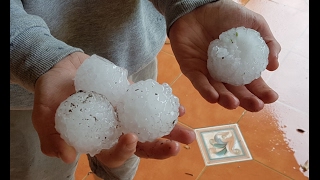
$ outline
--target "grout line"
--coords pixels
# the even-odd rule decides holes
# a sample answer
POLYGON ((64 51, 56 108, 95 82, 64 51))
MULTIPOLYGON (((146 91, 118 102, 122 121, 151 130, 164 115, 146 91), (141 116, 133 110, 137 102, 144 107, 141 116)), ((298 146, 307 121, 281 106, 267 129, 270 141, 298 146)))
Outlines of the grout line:
POLYGON ((277 103, 279 103, 294 110, 298 112, 308 116, 310 114, 299 109, 285 103, 280 100, 277 100, 277 103))
POLYGON ((272 168, 273 167, 270 167, 265 164, 261 162, 256 160, 257 159, 253 159, 251 160, 255 161, 260 164, 266 167, 266 168, 270 168, 269 169, 274 171, 280 174, 293 180, 294 180, 294 179, 285 174, 284 174, 277 170, 272 168))
POLYGON ((206 169, 208 167, 205 165, 201 172, 199 174, 197 178, 195 179, 198 180, 199 180, 199 179, 202 175, 206 169))
POLYGON ((178 121, 178 123, 186 127, 194 130, 196 128, 193 128, 189 126, 182 122, 178 121))
POLYGON ((89 171, 84 177, 82 180, 85 180, 92 172, 93 171, 89 171))
POLYGON ((238 124, 245 114, 246 114, 247 110, 244 110, 238 120, 237 122, 236 120, 236 124, 238 124))
POLYGON ((181 73, 177 76, 178 77, 174 79, 170 84, 171 87, 181 76, 183 74, 180 72, 181 73))

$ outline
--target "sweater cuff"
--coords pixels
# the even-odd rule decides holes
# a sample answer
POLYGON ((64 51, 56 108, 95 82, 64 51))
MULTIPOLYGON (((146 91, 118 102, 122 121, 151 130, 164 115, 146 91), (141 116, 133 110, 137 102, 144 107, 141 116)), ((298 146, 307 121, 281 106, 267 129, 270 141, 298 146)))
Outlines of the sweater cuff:
POLYGON ((167 35, 169 35, 169 32, 170 28, 175 21, 182 16, 203 5, 214 2, 219 1, 217 0, 204 0, 198 1, 190 0, 186 0, 184 1, 180 1, 173 3, 167 8, 165 13, 167 29, 167 35))
POLYGON ((36 80, 42 75, 51 69, 55 64, 68 55, 74 52, 83 52, 81 49, 70 46, 65 43, 54 38, 46 28, 40 27, 33 27, 21 33, 12 40, 10 44, 10 78, 27 89, 33 91, 35 84, 36 80))

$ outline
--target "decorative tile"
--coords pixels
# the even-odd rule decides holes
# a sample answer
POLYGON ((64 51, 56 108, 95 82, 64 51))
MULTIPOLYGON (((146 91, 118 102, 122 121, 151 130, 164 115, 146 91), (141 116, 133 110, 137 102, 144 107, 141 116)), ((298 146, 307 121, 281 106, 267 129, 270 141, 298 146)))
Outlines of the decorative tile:
POLYGON ((252 157, 243 138, 239 128, 237 124, 232 124, 228 125, 216 126, 211 127, 201 128, 195 129, 196 137, 199 146, 206 166, 221 164, 241 161, 250 160, 252 159, 252 157))

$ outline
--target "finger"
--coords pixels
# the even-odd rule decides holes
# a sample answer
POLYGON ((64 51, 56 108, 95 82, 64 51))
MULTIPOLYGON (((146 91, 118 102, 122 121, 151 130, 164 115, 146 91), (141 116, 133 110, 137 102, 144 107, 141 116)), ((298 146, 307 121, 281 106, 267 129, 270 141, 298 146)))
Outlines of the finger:
POLYGON ((115 146, 110 149, 106 150, 102 150, 99 154, 96 155, 97 159, 106 166, 110 168, 115 168, 120 166, 135 153, 138 140, 138 138, 135 134, 131 133, 130 133, 123 135, 119 138, 118 142, 115 146))
POLYGON ((185 107, 181 105, 179 107, 179 117, 183 116, 185 113, 185 107))
POLYGON ((244 86, 235 86, 227 84, 225 84, 226 88, 238 98, 240 102, 240 106, 249 111, 254 112, 260 111, 264 106, 264 105, 263 101, 253 94, 244 86))
POLYGON ((161 159, 165 159, 174 156, 178 154, 180 150, 180 146, 178 142, 166 139, 158 139, 152 142, 143 142, 145 143, 138 142, 137 147, 136 153, 135 154, 140 157, 144 158, 161 159))
POLYGON ((211 103, 215 103, 218 101, 219 95, 215 89, 213 88, 208 79, 204 74, 200 72, 198 72, 194 73, 186 74, 186 75, 189 79, 195 88, 205 100, 211 103))
POLYGON ((218 104, 219 104, 224 107, 228 109, 234 109, 238 107, 240 103, 239 99, 232 94, 225 86, 223 83, 215 81, 216 80, 211 79, 210 82, 214 88, 218 93, 219 95, 218 104))
POLYGON ((278 58, 278 56, 281 50, 281 47, 279 43, 275 38, 267 22, 262 16, 257 16, 261 19, 257 22, 260 22, 261 24, 259 28, 257 29, 260 33, 267 45, 269 49, 269 54, 268 58, 269 62, 267 66, 267 69, 271 71, 273 71, 277 69, 279 65, 278 58))
POLYGON ((265 103, 271 103, 275 102, 278 98, 279 97, 277 93, 267 85, 261 77, 250 83, 251 84, 246 85, 247 89, 250 91, 265 103))
POLYGON ((266 42, 269 48, 269 54, 268 58, 269 62, 266 68, 267 70, 272 71, 276 70, 279 66, 278 57, 281 50, 281 47, 279 43, 274 39, 272 40, 266 40, 266 42))
POLYGON ((181 123, 177 123, 171 132, 167 135, 163 137, 171 140, 177 141, 184 144, 189 144, 193 142, 194 141, 196 137, 195 133, 192 129, 180 124, 181 123))

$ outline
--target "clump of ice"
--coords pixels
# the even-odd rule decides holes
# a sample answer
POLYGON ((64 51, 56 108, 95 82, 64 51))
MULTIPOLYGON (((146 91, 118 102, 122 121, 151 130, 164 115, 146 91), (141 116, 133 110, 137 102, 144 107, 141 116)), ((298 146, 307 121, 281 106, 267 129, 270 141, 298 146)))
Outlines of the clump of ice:
POLYGON ((236 27, 238 28, 233 28, 220 34, 219 39, 216 39, 211 42, 208 48, 208 54, 207 67, 210 74, 215 80, 237 86, 242 85, 248 84, 261 76, 261 72, 266 69, 266 67, 268 64, 268 59, 269 49, 262 37, 261 38, 260 33, 252 29, 243 27, 236 27))
POLYGON ((107 97, 111 104, 115 106, 117 102, 119 102, 120 97, 123 95, 130 83, 128 82, 127 78, 128 74, 127 70, 121 67, 117 66, 113 63, 95 54, 90 57, 84 61, 77 71, 74 81, 76 91, 82 90, 85 91, 94 91, 107 97))
POLYGON ((121 105, 118 109, 118 115, 120 123, 124 133, 134 132, 138 137, 140 142, 153 141, 158 138, 170 133, 175 125, 179 121, 177 120, 179 113, 179 99, 172 94, 172 90, 170 86, 166 83, 161 84, 151 79, 146 80, 138 82, 130 85, 123 98, 122 99, 121 105))
POLYGON ((117 141, 121 134, 119 130, 117 118, 114 108, 105 96, 90 91, 86 92, 79 91, 69 97, 61 103, 56 112, 55 119, 55 129, 59 132, 61 137, 70 145, 74 147, 79 153, 89 153, 92 157, 103 149, 110 149, 117 141))
POLYGON ((74 80, 76 92, 60 104, 56 112, 55 123, 55 127, 65 141, 76 149, 79 153, 89 153, 92 157, 103 149, 109 149, 115 144, 122 133, 135 133, 138 137, 140 142, 152 141, 170 133, 173 128, 178 121, 179 109, 179 99, 173 95, 171 87, 166 83, 161 85, 157 82, 150 79, 129 85, 127 78, 127 70, 117 66, 105 59, 96 55, 92 55, 79 67, 74 80))

